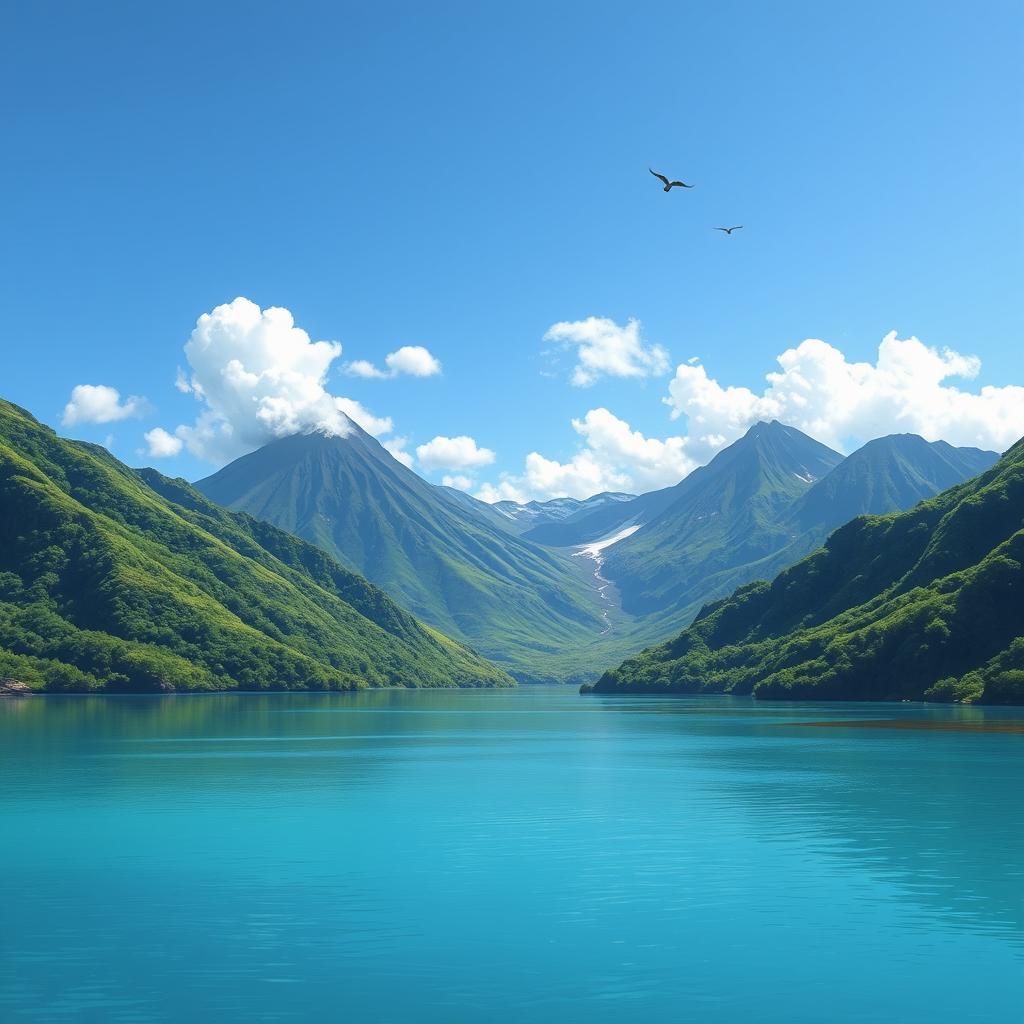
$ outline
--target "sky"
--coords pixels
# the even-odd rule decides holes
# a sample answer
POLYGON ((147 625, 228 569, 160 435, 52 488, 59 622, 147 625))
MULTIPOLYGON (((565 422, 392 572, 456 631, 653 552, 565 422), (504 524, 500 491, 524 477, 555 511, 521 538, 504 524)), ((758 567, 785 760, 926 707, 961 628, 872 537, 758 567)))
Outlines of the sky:
POLYGON ((1022 182, 1024 178, 1024 8, 1019 3, 867 2, 854 5, 791 2, 640 5, 622 3, 234 4, 12 3, 0 9, 0 89, 6 153, 0 163, 0 393, 67 435, 103 444, 124 461, 194 480, 279 435, 316 428, 344 433, 348 415, 424 476, 493 500, 645 490, 675 482, 760 419, 780 418, 845 452, 877 435, 903 431, 999 450, 1024 433, 1022 182), (694 184, 664 193, 648 167, 694 184))

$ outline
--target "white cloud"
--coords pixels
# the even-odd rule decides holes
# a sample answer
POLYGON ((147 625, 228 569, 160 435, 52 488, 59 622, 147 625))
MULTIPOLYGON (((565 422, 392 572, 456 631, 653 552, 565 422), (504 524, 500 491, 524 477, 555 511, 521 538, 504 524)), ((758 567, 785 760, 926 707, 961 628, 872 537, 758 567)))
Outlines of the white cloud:
POLYGON ((417 447, 416 453, 420 463, 426 469, 439 469, 462 470, 480 467, 495 462, 495 453, 489 449, 479 447, 474 439, 465 435, 454 437, 436 436, 431 441, 417 447))
POLYGON ((820 340, 808 339, 778 356, 780 370, 766 375, 767 385, 759 395, 745 387, 722 386, 708 375, 703 366, 679 365, 665 401, 672 409, 672 417, 687 416, 692 454, 702 459, 736 438, 757 420, 778 419, 841 451, 885 434, 910 431, 931 440, 942 439, 957 446, 973 446, 1002 451, 1024 433, 1024 388, 984 386, 977 392, 965 391, 947 382, 952 378, 973 379, 981 369, 977 357, 931 348, 914 337, 901 341, 893 331, 881 341, 876 363, 850 363, 840 350, 820 340))
POLYGON ((372 362, 365 360, 355 360, 345 364, 344 371, 350 375, 365 378, 385 379, 390 375, 379 369, 372 362))
POLYGON ((645 344, 641 336, 641 324, 632 318, 623 328, 610 319, 593 317, 581 321, 556 323, 544 334, 544 340, 556 342, 566 346, 577 346, 577 363, 570 381, 577 387, 591 386, 602 375, 629 378, 644 377, 666 373, 669 369, 668 353, 661 346, 645 344))
POLYGON ((387 379, 402 375, 421 377, 433 376, 442 373, 442 364, 423 346, 404 346, 385 356, 386 369, 380 369, 367 360, 356 360, 345 364, 345 371, 351 375, 366 378, 387 379))
POLYGON ((473 481, 470 477, 463 475, 444 475, 441 482, 443 486, 449 487, 465 491, 469 491, 473 485, 473 481))
POLYGON ((184 443, 182 439, 171 434, 160 426, 144 433, 144 438, 147 444, 147 454, 153 458, 164 458, 177 456, 182 450, 184 443))
POLYGON ((414 460, 412 454, 406 451, 407 438, 403 437, 399 437, 381 442, 383 447, 398 461, 407 468, 412 469, 414 460))
POLYGON ((530 495, 516 482, 517 478, 504 472, 496 485, 488 482, 482 484, 474 496, 481 500, 492 504, 498 501, 509 500, 522 504, 530 500, 530 495))
POLYGON ((118 390, 106 385, 94 385, 82 384, 74 387, 69 400, 64 409, 62 420, 64 425, 69 426, 81 423, 107 423, 140 416, 148 411, 148 403, 144 398, 137 396, 130 396, 123 401, 118 390))
POLYGON ((390 433, 393 429, 393 420, 389 417, 378 417, 373 414, 360 403, 353 399, 337 397, 334 401, 337 407, 369 434, 378 438, 390 433))
POLYGON ((184 350, 191 374, 178 373, 177 388, 190 392, 206 407, 193 424, 179 426, 175 433, 195 456, 215 462, 224 462, 259 447, 275 438, 313 429, 344 437, 350 430, 349 417, 373 435, 389 434, 393 424, 388 417, 376 417, 356 401, 330 394, 324 385, 330 366, 341 354, 341 344, 331 341, 312 341, 306 331, 296 326, 289 310, 270 306, 264 310, 249 300, 241 297, 200 316, 184 350))
POLYGON ((392 374, 406 374, 419 377, 427 377, 440 374, 442 369, 441 363, 423 346, 403 346, 396 351, 387 355, 384 360, 392 374))
POLYGON ((573 428, 585 441, 584 447, 566 463, 550 459, 532 451, 526 458, 522 476, 506 476, 496 485, 484 484, 476 495, 483 500, 492 501, 503 499, 526 500, 526 496, 539 500, 564 496, 583 498, 608 490, 639 493, 675 484, 699 464, 689 455, 687 439, 680 437, 648 438, 604 408, 589 410, 584 417, 572 421, 573 428))

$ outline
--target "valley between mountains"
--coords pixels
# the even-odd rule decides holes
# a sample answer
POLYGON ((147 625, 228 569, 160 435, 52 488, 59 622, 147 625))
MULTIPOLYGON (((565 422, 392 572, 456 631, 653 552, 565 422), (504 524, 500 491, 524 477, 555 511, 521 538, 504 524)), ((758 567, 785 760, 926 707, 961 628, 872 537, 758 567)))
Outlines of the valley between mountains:
POLYGON ((98 447, 62 439, 22 409, 0 402, 0 678, 43 689, 183 690, 570 683, 609 692, 738 692, 763 696, 902 697, 1004 701, 1016 694, 1022 615, 1019 532, 1024 526, 1020 444, 1004 456, 901 434, 875 439, 846 457, 783 423, 761 423, 673 487, 637 496, 615 493, 546 502, 486 504, 462 492, 430 484, 398 461, 353 421, 345 437, 312 432, 279 439, 193 484, 125 466, 98 447), (890 603, 910 634, 899 641, 933 651, 901 676, 870 667, 871 685, 858 676, 861 619, 877 632, 877 610, 890 603), (950 594, 968 592, 979 602, 979 588, 1007 614, 990 615, 990 643, 946 645, 962 653, 944 660, 935 638, 965 627, 950 594), (997 529, 983 545, 965 525, 979 502, 1002 508, 997 529), (939 560, 944 571, 977 573, 970 586, 935 575, 931 547, 940 542, 956 549, 939 560), (926 623, 916 594, 939 586, 945 603, 926 623), (946 534, 943 508, 961 525, 946 534))

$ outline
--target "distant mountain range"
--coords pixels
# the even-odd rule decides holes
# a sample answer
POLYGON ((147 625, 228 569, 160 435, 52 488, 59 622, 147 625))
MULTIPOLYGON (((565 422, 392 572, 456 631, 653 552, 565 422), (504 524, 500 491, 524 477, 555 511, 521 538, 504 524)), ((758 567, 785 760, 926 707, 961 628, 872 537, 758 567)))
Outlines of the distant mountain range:
POLYGON ((351 689, 369 686, 505 686, 514 682, 502 670, 403 611, 386 594, 315 547, 265 523, 223 510, 180 480, 169 480, 153 470, 133 471, 98 446, 64 440, 16 406, 0 400, 0 680, 6 689, 150 691, 225 689, 351 689))
POLYGON ((352 687, 366 685, 502 685, 517 680, 580 682, 688 625, 701 607, 752 581, 772 578, 822 544, 832 530, 858 515, 903 510, 989 468, 997 455, 900 434, 871 442, 846 458, 783 423, 761 423, 675 486, 638 496, 609 492, 588 499, 489 505, 462 492, 424 482, 354 423, 346 437, 316 433, 286 437, 235 461, 193 487, 150 470, 132 471, 99 447, 63 440, 16 407, 0 402, 0 676, 58 688, 352 687))
POLYGON ((314 543, 378 585, 419 618, 498 661, 522 681, 562 681, 585 678, 599 670, 608 653, 591 645, 606 627, 588 565, 569 554, 526 542, 497 523, 500 513, 466 495, 429 484, 392 457, 377 441, 353 423, 347 437, 310 434, 284 438, 241 458, 194 486, 205 495, 230 509, 247 512, 314 543))
POLYGON ((835 527, 861 514, 903 510, 993 465, 997 453, 927 442, 915 435, 894 435, 873 441, 846 458, 793 428, 776 422, 755 424, 746 435, 671 489, 671 500, 633 535, 607 549, 603 573, 618 587, 624 611, 638 617, 671 616, 682 625, 704 604, 751 580, 770 578, 820 545, 835 527))
POLYGON ((770 577, 817 547, 834 526, 860 513, 899 510, 991 465, 997 455, 901 435, 873 442, 847 458, 796 430, 776 422, 761 423, 675 486, 637 497, 609 492, 589 499, 489 505, 460 491, 432 485, 404 466, 355 424, 345 438, 311 434, 277 440, 194 485, 198 490, 230 509, 248 512, 320 546, 382 588, 424 621, 480 651, 524 681, 586 680, 616 660, 685 626, 704 604, 751 580, 770 577), (622 531, 636 526, 634 534, 603 549, 598 562, 579 547, 622 531), (544 538, 574 546, 550 546, 544 538))
MULTIPOLYGON (((1024 703, 1024 438, 992 468, 903 513, 856 518, 830 535, 824 547, 768 582, 741 586, 732 596, 704 609, 696 621, 675 639, 645 651, 602 676, 593 689, 602 693, 728 692, 768 698, 885 700, 924 699, 993 703, 1024 703)), ((847 483, 872 479, 871 498, 863 499, 863 486, 854 487, 854 497, 884 504, 894 499, 893 492, 876 487, 878 466, 885 467, 884 479, 913 489, 935 479, 919 470, 919 439, 898 438, 897 444, 866 446, 866 454, 833 489, 839 494, 847 483)), ((945 446, 929 446, 949 472, 958 472, 959 456, 945 446)), ((937 471, 938 460, 926 464, 937 471)))
MULTIPOLYGON (((577 499, 569 497, 557 498, 542 502, 532 501, 522 504, 509 500, 495 502, 491 507, 507 519, 526 530, 535 530, 548 525, 574 521, 610 506, 615 506, 635 500, 637 496, 619 492, 602 492, 586 499, 577 499)), ((541 540, 532 536, 532 540, 541 540)))
POLYGON ((621 532, 626 528, 645 524, 653 519, 673 501, 675 487, 668 487, 629 499, 605 502, 595 506, 584 503, 569 515, 559 520, 550 520, 532 525, 523 535, 525 540, 553 547, 573 547, 600 541, 621 532))

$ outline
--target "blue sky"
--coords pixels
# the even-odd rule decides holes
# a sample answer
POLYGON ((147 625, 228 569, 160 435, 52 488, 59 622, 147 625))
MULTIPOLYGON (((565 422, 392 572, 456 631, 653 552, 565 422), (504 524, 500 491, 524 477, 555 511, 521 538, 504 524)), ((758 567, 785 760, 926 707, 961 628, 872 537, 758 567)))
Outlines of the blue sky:
MULTIPOLYGON (((1021 214, 1024 10, 1018 3, 755 4, 342 4, 8 5, 0 18, 0 81, 7 147, 1 166, 2 394, 70 435, 105 442, 126 461, 193 478, 209 473, 227 449, 204 447, 188 429, 209 405, 173 386, 197 317, 242 295, 261 308, 286 307, 312 340, 340 341, 344 351, 327 366, 323 389, 387 418, 424 475, 468 477, 470 489, 534 496, 615 485, 640 490, 678 477, 767 410, 844 447, 870 434, 905 429, 991 447, 1024 432, 1019 284, 1024 266, 1021 214), (425 347, 444 367, 439 375, 362 378, 343 372, 347 361, 383 361, 403 346, 425 347), (595 381, 573 385, 584 328, 563 329, 561 342, 543 340, 551 325, 607 318, 595 381), (60 422, 73 388, 83 384, 118 389, 120 419, 95 422, 95 408, 60 422), (774 393, 763 393, 778 356, 811 337, 831 347, 798 350, 774 393), (144 435, 158 426, 182 444, 176 457, 151 457, 144 435), (647 166, 693 181, 695 188, 662 194, 647 166), (889 332, 922 341, 915 349, 892 340, 878 370, 879 344, 889 332), (701 362, 670 390, 677 366, 701 362), (718 224, 745 225, 729 238, 712 229, 718 224), (435 437, 474 439, 425 449, 435 437)), ((224 371, 209 352, 205 382, 224 371)))

